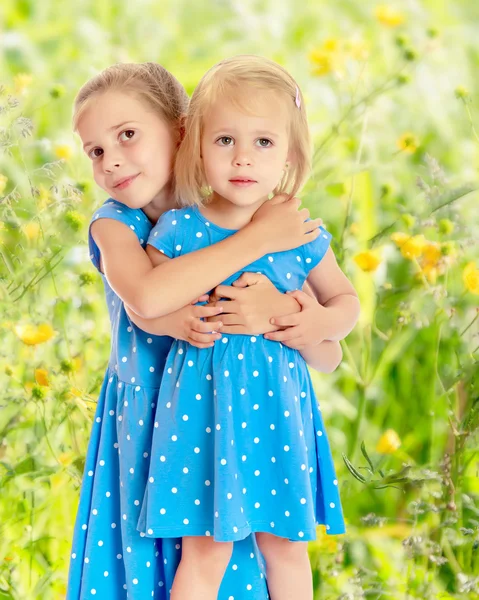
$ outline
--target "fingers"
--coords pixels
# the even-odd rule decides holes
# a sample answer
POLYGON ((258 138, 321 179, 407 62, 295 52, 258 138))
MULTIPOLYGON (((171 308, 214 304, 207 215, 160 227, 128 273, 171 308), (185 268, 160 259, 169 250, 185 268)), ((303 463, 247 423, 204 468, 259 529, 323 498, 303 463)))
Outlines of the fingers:
POLYGON ((265 276, 257 273, 245 272, 235 281, 231 284, 235 287, 242 287, 242 288, 257 284, 261 279, 266 277, 265 276))
POLYGON ((305 221, 304 226, 304 231, 308 233, 312 231, 317 231, 319 235, 319 228, 322 224, 322 220, 319 218, 317 219, 312 220, 308 221, 305 221))
POLYGON ((303 209, 299 211, 299 214, 303 219, 305 222, 310 216, 310 212, 307 208, 303 208, 303 209))
POLYGON ((196 318, 206 318, 215 316, 221 314, 223 311, 223 306, 212 305, 211 304, 204 306, 194 306, 193 313, 196 318))
POLYGON ((196 343, 206 344, 209 345, 214 344, 214 342, 222 337, 220 333, 202 333, 197 331, 191 330, 188 335, 188 338, 192 340, 196 343))
POLYGON ((219 321, 225 325, 245 325, 242 319, 240 319, 238 315, 234 314, 222 314, 216 317, 209 318, 207 322, 210 323, 215 323, 219 321))
POLYGON ((213 324, 212 322, 208 321, 202 321, 198 319, 192 319, 189 325, 191 331, 207 334, 214 331, 219 332, 223 324, 223 321, 218 321, 213 324))
POLYGON ((239 302, 235 300, 229 301, 218 301, 213 306, 222 307, 221 315, 226 314, 240 314, 240 306, 239 302))
POLYGON ((215 288, 214 293, 219 298, 236 299, 240 291, 232 286, 220 285, 215 288))
MULTIPOLYGON (((318 304, 315 298, 313 298, 302 290, 295 290, 291 292, 287 292, 288 296, 292 297, 300 304, 302 309, 318 304)), ((280 324, 276 321, 275 322, 276 324, 280 324)), ((298 314, 296 312, 296 317, 298 314)))
MULTIPOLYGON (((286 194, 278 194, 273 197, 270 202, 273 205, 280 204, 288 200, 288 195, 286 194)), ((290 200, 294 200, 294 197, 293 199, 290 200)))
POLYGON ((283 342, 285 343, 290 341, 298 337, 298 333, 295 327, 291 327, 287 329, 265 334, 263 338, 273 341, 283 342))
POLYGON ((299 316, 300 313, 295 313, 295 314, 272 318, 270 321, 271 324, 280 327, 291 327, 299 325, 300 321, 299 316))
POLYGON ((208 294, 205 294, 195 299, 190 303, 193 305, 194 305, 201 302, 208 302, 209 298, 208 294))

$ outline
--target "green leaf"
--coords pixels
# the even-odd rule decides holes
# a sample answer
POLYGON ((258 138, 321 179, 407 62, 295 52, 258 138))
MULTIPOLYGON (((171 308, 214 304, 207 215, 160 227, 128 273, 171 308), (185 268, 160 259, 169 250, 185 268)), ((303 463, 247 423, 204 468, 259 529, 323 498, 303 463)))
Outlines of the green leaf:
POLYGON ((353 476, 361 482, 366 484, 366 479, 360 474, 350 462, 344 453, 343 454, 343 462, 344 460, 346 466, 353 476))
POLYGON ((375 472, 375 468, 370 458, 367 453, 365 446, 365 442, 363 441, 362 440, 361 447, 361 451, 363 455, 369 464, 373 473, 375 472))

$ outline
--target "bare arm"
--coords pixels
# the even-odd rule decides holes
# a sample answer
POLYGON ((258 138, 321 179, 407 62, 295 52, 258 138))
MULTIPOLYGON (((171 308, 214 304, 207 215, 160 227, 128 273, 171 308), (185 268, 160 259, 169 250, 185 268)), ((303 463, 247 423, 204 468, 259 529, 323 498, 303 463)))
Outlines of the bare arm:
POLYGON ((321 261, 310 273, 307 280, 314 294, 318 300, 320 310, 318 318, 323 340, 338 341, 343 339, 351 332, 359 317, 360 307, 358 295, 352 284, 338 265, 333 251, 329 248, 321 261))
POLYGON ((318 221, 305 221, 307 210, 298 211, 299 200, 293 199, 276 203, 267 203, 258 210, 252 222, 234 235, 212 246, 170 260, 154 249, 149 250, 149 255, 160 254, 157 258, 158 265, 154 269, 150 260, 141 247, 135 234, 123 224, 111 219, 100 219, 91 225, 91 233, 101 252, 104 272, 113 290, 141 318, 155 318, 174 312, 217 285, 229 276, 269 252, 275 252, 299 245, 314 238, 319 234, 318 221))
POLYGON ((306 347, 300 350, 301 355, 309 366, 320 372, 327 373, 331 373, 338 367, 342 360, 342 350, 339 342, 328 341, 324 341, 317 345, 306 347))

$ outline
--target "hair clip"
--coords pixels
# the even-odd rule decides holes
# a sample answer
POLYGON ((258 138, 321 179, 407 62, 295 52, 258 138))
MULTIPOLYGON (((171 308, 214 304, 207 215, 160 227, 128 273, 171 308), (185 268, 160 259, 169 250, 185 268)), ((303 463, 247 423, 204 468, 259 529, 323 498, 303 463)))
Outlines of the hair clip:
POLYGON ((300 109, 301 108, 301 104, 300 93, 299 89, 296 85, 296 95, 295 102, 296 106, 300 109))

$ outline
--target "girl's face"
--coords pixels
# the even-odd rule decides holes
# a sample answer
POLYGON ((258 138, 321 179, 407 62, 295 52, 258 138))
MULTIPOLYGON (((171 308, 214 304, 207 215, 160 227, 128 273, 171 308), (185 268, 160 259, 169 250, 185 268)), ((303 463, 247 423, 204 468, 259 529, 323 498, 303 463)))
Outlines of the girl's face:
POLYGON ((173 127, 164 122, 146 103, 129 94, 116 91, 109 91, 92 97, 78 123, 78 131, 83 143, 84 151, 92 161, 93 173, 96 183, 112 197, 132 208, 142 208, 153 202, 160 203, 167 200, 171 190, 173 164, 179 138, 173 127))
POLYGON ((255 101, 253 114, 244 113, 227 101, 219 101, 212 105, 204 120, 201 148, 204 169, 208 183, 212 188, 216 196, 242 207, 252 207, 264 202, 279 183, 288 160, 288 134, 289 118, 285 101, 272 94, 262 93, 255 101))

